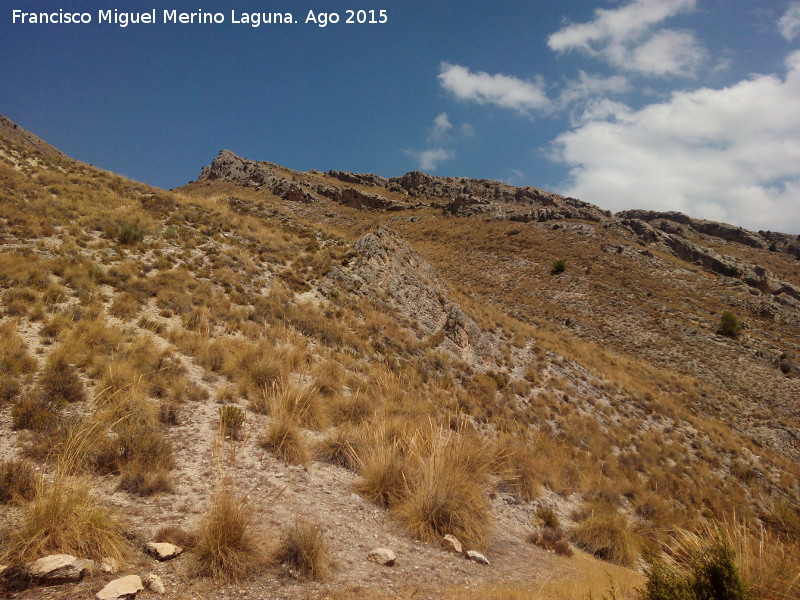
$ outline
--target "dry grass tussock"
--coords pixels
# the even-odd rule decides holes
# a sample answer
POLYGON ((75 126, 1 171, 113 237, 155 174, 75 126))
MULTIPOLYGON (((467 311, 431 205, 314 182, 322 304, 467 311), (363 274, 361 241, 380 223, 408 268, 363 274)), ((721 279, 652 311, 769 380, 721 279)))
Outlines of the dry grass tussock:
POLYGON ((10 532, 7 549, 0 561, 18 564, 49 554, 62 553, 97 560, 109 557, 121 562, 130 555, 130 549, 125 537, 127 526, 121 518, 97 499, 90 490, 90 483, 80 473, 80 466, 98 431, 95 427, 88 427, 70 437, 58 455, 53 476, 48 481, 43 477, 38 479, 32 500, 22 508, 22 522, 18 528, 10 532))
POLYGON ((237 494, 230 483, 222 483, 214 493, 204 516, 199 525, 196 545, 193 551, 191 569, 193 575, 208 576, 221 580, 234 581, 249 579, 263 573, 271 564, 268 550, 260 534, 256 531, 253 511, 246 498, 237 494))
POLYGON ((274 556, 275 562, 281 565, 287 573, 293 576, 305 579, 322 580, 328 579, 332 573, 332 559, 324 537, 322 525, 301 520, 296 520, 282 535, 274 556))
POLYGON ((433 541, 446 534, 453 534, 469 546, 479 547, 486 542, 491 523, 490 509, 485 487, 495 458, 485 440, 465 433, 442 429, 430 422, 403 434, 384 425, 366 426, 363 436, 354 449, 356 466, 361 477, 357 485, 357 491, 370 501, 389 507, 401 523, 416 536, 427 541, 433 541))
POLYGON ((597 557, 610 562, 624 566, 632 566, 639 557, 641 545, 641 539, 628 518, 617 511, 615 507, 603 503, 585 508, 583 516, 577 523, 571 534, 573 541, 579 546, 597 557))

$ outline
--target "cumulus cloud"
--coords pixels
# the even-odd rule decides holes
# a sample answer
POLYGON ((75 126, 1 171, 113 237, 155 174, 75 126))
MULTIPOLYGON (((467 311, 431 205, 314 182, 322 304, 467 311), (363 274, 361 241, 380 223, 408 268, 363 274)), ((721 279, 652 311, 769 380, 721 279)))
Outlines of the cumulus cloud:
POLYGON ((667 29, 654 29, 663 20, 694 8, 696 0, 635 0, 615 9, 597 9, 591 22, 568 25, 548 37, 548 46, 553 50, 559 52, 578 50, 599 58, 618 68, 651 76, 692 76, 706 56, 705 50, 701 47, 692 33, 667 29))
POLYGON ((599 77, 590 75, 583 71, 579 71, 579 78, 567 82, 562 89, 559 99, 561 106, 567 106, 576 102, 599 96, 604 96, 610 94, 619 94, 629 91, 631 87, 628 81, 624 76, 618 75, 607 77, 599 77))
POLYGON ((444 139, 449 131, 453 129, 453 127, 446 112, 441 112, 434 120, 434 122, 429 139, 433 141, 436 141, 444 139))
POLYGON ((792 41, 800 35, 800 2, 794 2, 789 7, 782 17, 778 20, 778 28, 783 37, 788 41, 792 41))
POLYGON ((443 88, 450 92, 458 99, 483 104, 491 104, 503 108, 515 110, 521 113, 528 113, 535 110, 545 110, 549 108, 550 102, 545 91, 545 84, 542 78, 538 78, 534 81, 523 80, 516 77, 500 74, 491 74, 484 72, 472 72, 468 67, 442 62, 438 77, 443 88))
POLYGON ((420 151, 407 151, 406 153, 416 160, 419 169, 424 170, 436 170, 440 163, 450 159, 454 156, 454 152, 450 150, 442 148, 432 148, 420 151))
POLYGON ((555 157, 571 166, 569 183, 561 191, 610 209, 645 208, 682 211, 693 216, 735 223, 754 229, 768 229, 800 232, 800 54, 799 50, 787 57, 785 78, 769 75, 760 75, 723 89, 703 88, 687 92, 674 92, 670 100, 635 110, 621 103, 600 102, 588 109, 581 123, 557 137, 554 143, 555 157))

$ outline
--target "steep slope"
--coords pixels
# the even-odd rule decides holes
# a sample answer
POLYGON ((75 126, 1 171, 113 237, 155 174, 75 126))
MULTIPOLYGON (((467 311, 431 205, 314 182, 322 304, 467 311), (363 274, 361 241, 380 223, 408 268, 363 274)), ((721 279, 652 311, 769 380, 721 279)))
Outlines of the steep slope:
MULTIPOLYGON (((600 596, 611 572, 623 598, 639 580, 639 551, 663 542, 669 528, 737 515, 752 527, 766 525, 775 547, 784 548, 798 497, 796 352, 798 325, 792 290, 799 280, 790 236, 737 233, 690 222, 677 234, 666 217, 610 214, 577 200, 496 182, 433 178, 416 172, 394 179, 344 173, 300 172, 222 152, 197 181, 173 194, 65 159, 39 160, 31 147, 0 139, 0 276, 3 346, 0 350, 0 468, 18 460, 45 475, 44 485, 0 505, 6 535, 0 537, 0 554, 14 575, 17 564, 57 550, 100 560, 108 550, 43 537, 28 526, 42 503, 85 484, 100 507, 111 507, 127 519, 123 574, 156 571, 167 583, 167 598, 201 597, 308 598, 485 598, 504 591, 525 598, 600 596), (156 563, 140 550, 169 524, 186 544, 203 527, 222 490, 235 495, 261 539, 284 539, 294 519, 317 524, 335 565, 326 582, 307 582, 291 562, 254 563, 250 579, 232 583, 196 574, 203 552, 196 548, 171 563, 156 563), (576 547, 629 567, 613 567, 579 551, 571 558, 557 556, 527 541, 531 533, 558 522, 576 547), (720 276, 704 260, 677 255, 665 237, 676 236, 742 270, 720 276), (471 562, 438 546, 446 532, 489 557, 489 567, 471 562), (737 340, 716 334, 718 315, 733 309, 747 325, 737 340), (377 566, 366 555, 377 545, 389 546, 399 555, 395 568, 377 566), (615 525, 602 541, 589 535, 600 518, 615 525), (767 286, 750 284, 748 270, 763 274, 767 286), (556 258, 566 259, 563 273, 551 268, 556 258)), ((84 597, 113 576, 96 572, 76 586, 20 591, 18 598, 84 597)))

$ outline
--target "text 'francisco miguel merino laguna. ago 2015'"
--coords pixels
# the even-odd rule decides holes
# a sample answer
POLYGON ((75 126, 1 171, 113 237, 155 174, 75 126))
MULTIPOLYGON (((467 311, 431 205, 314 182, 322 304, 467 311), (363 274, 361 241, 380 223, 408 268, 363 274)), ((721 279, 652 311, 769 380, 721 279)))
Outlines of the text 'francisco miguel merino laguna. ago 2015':
POLYGON ((155 24, 194 24, 198 25, 223 24, 247 25, 258 28, 262 25, 303 23, 316 25, 320 27, 338 23, 353 24, 383 24, 388 22, 387 10, 346 10, 341 13, 331 12, 327 13, 310 10, 304 19, 298 19, 290 12, 248 12, 230 11, 229 20, 223 12, 211 12, 200 10, 189 12, 182 12, 172 9, 158 10, 154 9, 140 12, 126 12, 116 9, 98 10, 96 14, 89 12, 72 12, 61 9, 50 12, 30 12, 14 9, 12 13, 12 23, 17 24, 109 24, 125 27, 132 25, 155 24))

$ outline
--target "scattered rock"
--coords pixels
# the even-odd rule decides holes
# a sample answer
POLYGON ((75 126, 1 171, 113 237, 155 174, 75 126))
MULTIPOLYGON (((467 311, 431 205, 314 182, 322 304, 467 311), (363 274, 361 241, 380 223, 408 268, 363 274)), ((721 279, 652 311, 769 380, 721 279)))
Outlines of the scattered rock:
POLYGON ((119 570, 119 562, 114 558, 107 557, 100 562, 100 570, 105 573, 110 574, 116 574, 119 570))
POLYGON ((143 579, 143 582, 146 588, 155 593, 161 595, 165 594, 165 588, 163 583, 160 577, 153 573, 146 574, 143 579))
POLYGON ((150 542, 147 543, 145 548, 148 553, 159 561, 164 561, 169 560, 178 556, 183 552, 183 549, 175 545, 168 543, 150 542))
POLYGON ((142 579, 137 575, 130 575, 113 580, 110 582, 94 596, 99 600, 122 600, 135 598, 138 592, 144 589, 142 579))
POLYGON ((470 550, 465 553, 465 556, 467 559, 480 564, 486 565, 488 566, 490 564, 487 558, 482 554, 474 550, 470 550))
POLYGON ((380 547, 382 548, 375 548, 368 553, 367 558, 370 561, 385 566, 393 566, 396 560, 396 554, 390 549, 380 547))
POLYGON ((89 565, 87 561, 81 560, 71 555, 63 554, 57 554, 40 558, 28 564, 27 569, 28 575, 36 582, 41 585, 56 585, 64 583, 80 581, 84 575, 89 565))
POLYGON ((462 546, 459 540, 453 535, 447 534, 441 541, 441 546, 447 550, 458 554, 462 554, 463 552, 462 546))

